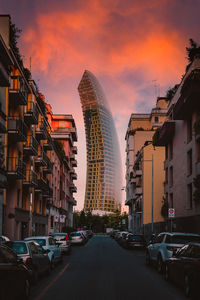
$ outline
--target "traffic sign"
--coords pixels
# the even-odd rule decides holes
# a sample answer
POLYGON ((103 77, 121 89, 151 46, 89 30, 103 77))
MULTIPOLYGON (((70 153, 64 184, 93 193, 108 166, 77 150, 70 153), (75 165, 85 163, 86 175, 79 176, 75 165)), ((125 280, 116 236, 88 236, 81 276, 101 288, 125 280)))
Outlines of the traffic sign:
POLYGON ((169 208, 168 211, 168 217, 170 218, 174 218, 175 216, 175 209, 173 208, 169 208))

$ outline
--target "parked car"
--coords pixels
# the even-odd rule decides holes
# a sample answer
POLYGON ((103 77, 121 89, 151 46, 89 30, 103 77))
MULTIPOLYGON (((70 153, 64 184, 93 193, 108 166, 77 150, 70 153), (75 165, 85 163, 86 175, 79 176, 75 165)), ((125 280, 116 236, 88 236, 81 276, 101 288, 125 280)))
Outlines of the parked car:
POLYGON ((75 245, 75 244, 80 245, 82 245, 86 243, 86 240, 84 236, 81 232, 72 232, 70 235, 71 239, 71 243, 75 245))
POLYGON ((120 244, 121 242, 121 238, 122 240, 123 235, 127 233, 126 231, 120 231, 122 232, 118 232, 115 237, 116 241, 120 244))
POLYGON ((89 238, 91 238, 93 235, 93 231, 91 230, 86 230, 86 232, 89 238))
POLYGON ((119 241, 119 243, 121 246, 126 248, 127 246, 127 244, 126 239, 129 234, 130 234, 130 232, 127 232, 123 233, 119 241))
POLYGON ((115 238, 115 235, 120 231, 118 230, 113 230, 110 235, 112 238, 115 238))
POLYGON ((171 279, 183 288, 186 296, 190 296, 192 294, 199 294, 200 290, 199 286, 200 278, 200 243, 192 243, 186 245, 181 248, 170 258, 166 260, 165 271, 165 279, 167 280, 171 279))
POLYGON ((200 242, 200 235, 196 234, 188 233, 183 233, 173 232, 171 233, 167 232, 163 232, 158 235, 151 241, 147 247, 146 254, 146 263, 147 265, 151 263, 151 262, 155 262, 157 266, 158 271, 161 272, 163 271, 163 267, 167 259, 168 259, 172 256, 175 251, 183 246, 188 243, 193 242, 200 242))
POLYGON ((86 243, 89 239, 87 232, 84 230, 80 231, 76 231, 79 232, 84 236, 85 240, 86 243))
POLYGON ((34 240, 39 244, 46 250, 50 251, 48 254, 50 261, 51 269, 53 269, 55 268, 55 264, 62 261, 61 249, 56 244, 56 242, 53 237, 49 236, 34 236, 24 239, 27 241, 34 240))
POLYGON ((65 254, 69 254, 71 250, 71 244, 70 237, 68 233, 51 233, 51 236, 56 240, 56 244, 58 245, 61 250, 62 253, 65 254))
POLYGON ((49 274, 50 272, 50 262, 47 254, 45 250, 39 248, 35 242, 30 240, 31 241, 12 241, 6 242, 6 245, 16 253, 18 257, 20 257, 23 261, 32 271, 32 281, 33 283, 37 283, 39 275, 46 273, 49 274))
POLYGON ((10 240, 8 237, 4 236, 0 236, 0 244, 4 244, 6 242, 10 240))
POLYGON ((1 282, 0 291, 0 299, 3 300, 19 300, 17 299, 25 300, 29 298, 30 290, 30 277, 32 273, 28 267, 23 263, 22 259, 17 256, 15 252, 14 252, 5 245, 0 245, 0 284, 1 282))
POLYGON ((126 247, 130 249, 145 249, 146 247, 146 241, 144 237, 144 235, 138 234, 128 234, 126 237, 125 241, 126 241, 125 247, 126 247))

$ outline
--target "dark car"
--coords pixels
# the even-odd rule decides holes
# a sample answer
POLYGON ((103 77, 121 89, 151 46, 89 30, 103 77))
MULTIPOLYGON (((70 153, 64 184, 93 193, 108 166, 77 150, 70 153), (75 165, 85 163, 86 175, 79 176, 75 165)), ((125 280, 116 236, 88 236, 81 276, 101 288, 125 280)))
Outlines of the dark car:
POLYGON ((36 243, 33 241, 8 241, 10 242, 6 242, 6 245, 14 251, 32 271, 32 282, 36 284, 38 280, 38 276, 44 273, 45 273, 49 274, 51 269, 50 264, 50 262, 47 251, 45 250, 36 243))
POLYGON ((144 249, 146 246, 146 242, 144 236, 139 234, 128 234, 126 237, 126 242, 125 246, 130 249, 144 249))
POLYGON ((200 291, 199 285, 200 279, 200 243, 191 243, 184 246, 175 252, 173 256, 166 261, 165 270, 165 279, 168 280, 170 279, 175 282, 183 288, 186 296, 190 296, 192 294, 199 293, 200 291))
POLYGON ((112 238, 115 238, 115 235, 120 231, 118 230, 113 230, 110 235, 112 238))
POLYGON ((119 243, 122 247, 126 247, 127 243, 126 239, 127 237, 130 233, 128 232, 123 232, 120 239, 119 238, 119 243))
POLYGON ((93 235, 93 231, 91 230, 86 230, 87 233, 89 238, 91 238, 93 235))
POLYGON ((22 259, 17 256, 11 249, 4 245, 0 245, 0 300, 16 300, 20 299, 23 300, 28 299, 30 292, 30 278, 31 272, 29 268, 24 264, 22 259))

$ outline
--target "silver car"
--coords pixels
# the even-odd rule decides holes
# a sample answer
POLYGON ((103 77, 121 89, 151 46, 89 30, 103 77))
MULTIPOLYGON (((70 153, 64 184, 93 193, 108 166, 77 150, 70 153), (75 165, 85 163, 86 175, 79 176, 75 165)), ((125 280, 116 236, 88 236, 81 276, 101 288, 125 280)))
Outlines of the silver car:
POLYGON ((35 241, 43 247, 43 249, 48 250, 49 250, 48 256, 49 256, 51 267, 53 269, 55 268, 55 264, 58 262, 62 262, 62 259, 61 250, 56 243, 56 242, 53 237, 49 236, 34 236, 24 239, 27 241, 33 240, 35 241))
POLYGON ((86 240, 86 239, 82 233, 80 232, 72 232, 70 235, 71 239, 71 243, 74 244, 81 245, 85 244, 86 240))
POLYGON ((32 271, 32 279, 33 283, 37 283, 39 275, 45 273, 49 274, 50 272, 50 262, 47 253, 43 250, 39 248, 37 244, 33 241, 9 241, 7 242, 6 243, 6 247, 7 246, 15 252, 32 271))
POLYGON ((61 250, 62 253, 65 254, 69 254, 71 250, 71 243, 68 233, 52 233, 51 236, 56 240, 56 244, 58 245, 61 250))

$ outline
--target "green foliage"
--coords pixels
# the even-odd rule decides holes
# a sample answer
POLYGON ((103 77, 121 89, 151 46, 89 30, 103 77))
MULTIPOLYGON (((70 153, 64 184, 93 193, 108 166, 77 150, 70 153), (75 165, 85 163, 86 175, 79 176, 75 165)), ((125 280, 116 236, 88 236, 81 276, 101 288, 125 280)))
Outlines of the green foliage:
POLYGON ((171 100, 175 94, 179 86, 179 84, 175 84, 174 87, 171 88, 167 90, 166 94, 166 98, 170 100, 171 102, 171 100))
POLYGON ((89 211, 84 212, 83 210, 80 212, 74 212, 73 217, 74 225, 73 223, 74 228, 85 228, 92 229, 94 233, 95 232, 106 232, 106 228, 114 228, 127 229, 128 225, 128 215, 125 213, 121 215, 119 211, 117 211, 114 213, 101 216, 99 215, 94 215, 89 211), (124 221, 121 220, 125 220, 125 224, 122 224, 124 221))
POLYGON ((18 40, 20 36, 20 34, 22 30, 16 27, 16 25, 11 22, 10 25, 10 45, 19 64, 22 69, 23 69, 23 63, 22 59, 18 46, 18 40))
POLYGON ((169 207, 168 202, 164 196, 163 199, 162 203, 163 202, 161 209, 161 215, 165 218, 169 217, 168 216, 168 211, 169 207))
POLYGON ((160 132, 160 128, 157 128, 152 138, 152 143, 154 147, 158 145, 159 136, 160 132))
POLYGON ((195 189, 195 190, 193 194, 193 200, 196 202, 200 202, 200 175, 197 175, 196 179, 195 177, 193 182, 195 189))
POLYGON ((200 57, 200 46, 198 46, 196 42, 192 39, 189 39, 189 41, 190 47, 186 47, 187 57, 189 63, 186 67, 186 72, 187 72, 189 68, 195 57, 195 56, 199 55, 200 57))
POLYGON ((24 72, 23 72, 26 79, 28 82, 31 78, 31 73, 29 69, 28 68, 24 68, 24 72))

